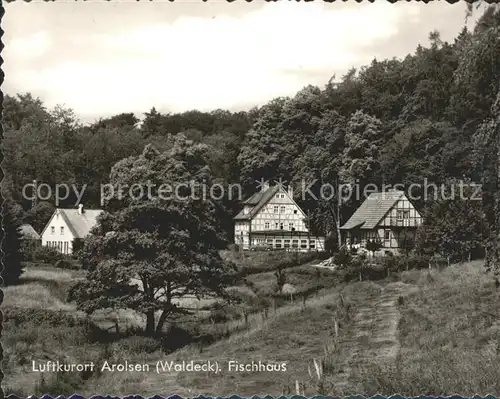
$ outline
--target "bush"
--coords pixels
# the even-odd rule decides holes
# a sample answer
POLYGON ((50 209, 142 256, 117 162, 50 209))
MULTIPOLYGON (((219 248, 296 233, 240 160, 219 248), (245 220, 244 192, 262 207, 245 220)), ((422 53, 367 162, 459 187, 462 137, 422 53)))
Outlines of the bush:
MULTIPOLYGON (((408 255, 410 256, 406 257, 406 261, 408 264, 408 269, 415 269, 419 270, 421 269, 425 269, 429 267, 429 260, 430 260, 427 256, 417 255, 408 255)), ((404 256, 403 259, 405 258, 404 256)))
POLYGON ((162 348, 165 353, 170 353, 174 351, 192 343, 197 340, 190 332, 182 328, 175 325, 171 325, 167 333, 161 340, 161 344, 162 348))
POLYGON ((63 259, 65 257, 54 248, 45 246, 38 246, 33 249, 33 251, 31 255, 32 261, 44 263, 49 263, 54 264, 58 261, 63 259))
POLYGON ((334 263, 340 268, 348 268, 351 264, 353 259, 350 251, 344 247, 334 256, 334 263))
POLYGON ((79 263, 78 262, 67 259, 60 259, 55 263, 55 267, 58 268, 63 269, 76 270, 80 269, 79 263))
POLYGON ((162 348, 162 344, 160 341, 150 337, 138 336, 130 336, 119 341, 116 346, 121 354, 137 354, 141 355, 145 353, 149 354, 157 351, 162 348))
POLYGON ((231 320, 231 318, 227 311, 223 309, 214 309, 211 313, 209 317, 209 321, 212 323, 223 323, 227 322, 231 320))

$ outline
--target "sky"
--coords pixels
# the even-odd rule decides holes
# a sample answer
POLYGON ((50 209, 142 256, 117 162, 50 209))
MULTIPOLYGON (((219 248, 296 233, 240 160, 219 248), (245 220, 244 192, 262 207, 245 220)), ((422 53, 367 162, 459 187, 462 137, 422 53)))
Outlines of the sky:
POLYGON ((415 51, 417 44, 427 45, 429 32, 439 30, 442 40, 452 41, 465 24, 465 2, 451 5, 443 1, 427 4, 412 2, 391 3, 379 1, 374 3, 338 2, 334 3, 314 2, 309 3, 281 1, 270 3, 256 0, 252 2, 198 1, 154 2, 118 1, 91 1, 23 2, 5 3, 3 67, 5 78, 2 88, 6 95, 29 92, 43 100, 48 109, 60 104, 70 108, 85 122, 125 112, 134 112, 139 118, 153 106, 161 112, 180 112, 192 109, 207 111, 218 108, 242 110, 263 104, 277 96, 291 96, 308 84, 323 87, 334 74, 338 79, 351 68, 369 64, 373 58, 381 59, 404 56, 415 51))

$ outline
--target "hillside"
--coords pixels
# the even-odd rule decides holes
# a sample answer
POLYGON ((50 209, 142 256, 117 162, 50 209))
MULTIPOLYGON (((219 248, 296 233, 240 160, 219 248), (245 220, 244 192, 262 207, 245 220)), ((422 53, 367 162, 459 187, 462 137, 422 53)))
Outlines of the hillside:
MULTIPOLYGON (((301 298, 286 302, 266 316, 258 312, 245 323, 232 321, 233 329, 229 336, 217 338, 213 343, 194 342, 169 354, 163 354, 159 344, 151 339, 135 336, 106 340, 106 335, 83 322, 70 322, 59 310, 49 317, 46 312, 37 313, 33 300, 15 302, 14 295, 7 295, 10 301, 5 303, 6 325, 4 343, 6 354, 6 389, 18 393, 30 391, 29 387, 75 391, 88 395, 98 392, 112 392, 117 395, 136 393, 146 395, 175 393, 192 396, 204 393, 226 395, 236 392, 243 395, 260 394, 295 394, 297 382, 301 393, 312 395, 320 393, 337 394, 357 393, 418 395, 423 392, 434 395, 451 394, 458 391, 465 395, 482 394, 500 391, 498 370, 500 338, 499 296, 491 278, 483 273, 482 262, 471 262, 442 270, 402 272, 398 279, 334 284, 310 296, 304 304, 301 298), (32 360, 57 359, 77 361, 116 361, 143 362, 151 365, 151 371, 142 373, 95 373, 89 376, 65 375, 60 383, 50 378, 40 381, 36 373, 27 372, 32 360), (287 362, 287 372, 222 372, 218 374, 185 372, 155 373, 154 368, 158 360, 217 361, 222 365, 229 360, 241 362, 287 362), (313 360, 321 363, 322 373, 319 381, 313 360)), ((44 303, 57 303, 54 285, 46 284, 45 289, 54 299, 39 299, 44 303)), ((314 274, 305 272, 310 266, 295 267, 306 283, 314 274)), ((71 305, 60 300, 60 309, 71 314, 71 305)), ((33 282, 36 273, 27 273, 31 284, 42 284, 33 282)), ((251 276, 265 281, 266 272, 251 276)), ((13 294, 20 287, 9 287, 13 294)), ((42 280, 51 274, 45 272, 42 280)))

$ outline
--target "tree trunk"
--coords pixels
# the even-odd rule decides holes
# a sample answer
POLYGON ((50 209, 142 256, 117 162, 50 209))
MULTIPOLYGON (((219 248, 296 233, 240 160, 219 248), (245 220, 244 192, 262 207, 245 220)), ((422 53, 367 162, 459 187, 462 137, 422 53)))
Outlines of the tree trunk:
POLYGON ((359 280, 361 283, 362 279, 362 273, 360 269, 359 274, 359 280))
POLYGON ((164 325, 168 315, 168 311, 164 310, 163 311, 161 314, 156 327, 156 333, 159 334, 162 332, 163 328, 164 325))
POLYGON ((328 203, 328 208, 334 220, 336 229, 337 237, 338 248, 340 249, 342 245, 342 242, 340 226, 340 199, 337 199, 336 209, 332 209, 334 207, 329 204, 328 203))
POLYGON ((155 315, 153 310, 146 312, 146 333, 151 336, 154 335, 155 331, 155 315))
POLYGON ((342 242, 340 226, 340 205, 338 202, 340 201, 337 201, 337 211, 336 226, 337 234, 338 248, 340 249, 342 246, 342 242))

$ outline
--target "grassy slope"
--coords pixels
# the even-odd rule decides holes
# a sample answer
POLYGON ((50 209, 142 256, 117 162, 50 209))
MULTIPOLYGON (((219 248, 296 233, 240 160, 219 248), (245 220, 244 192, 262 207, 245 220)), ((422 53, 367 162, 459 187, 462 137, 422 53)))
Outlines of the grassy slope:
MULTIPOLYGON (((154 372, 139 374, 118 373, 95 376, 79 390, 82 394, 111 393, 117 395, 140 393, 145 395, 177 393, 187 395, 203 393, 226 395, 237 393, 242 395, 295 393, 296 380, 306 395, 344 392, 418 395, 423 393, 444 395, 458 392, 465 395, 499 393, 500 299, 490 277, 484 275, 480 263, 456 266, 443 271, 416 271, 403 273, 403 282, 366 282, 350 284, 343 289, 344 306, 339 305, 339 287, 321 291, 318 296, 308 299, 304 310, 300 300, 280 308, 265 321, 258 314, 249 319, 247 330, 204 348, 189 347, 167 356, 153 350, 150 354, 141 353, 142 349, 113 345, 114 360, 145 361, 153 365, 158 360, 224 360, 233 359, 243 362, 254 360, 287 361, 289 370, 284 373, 222 373, 216 376, 199 373, 158 374, 154 372), (323 359, 323 383, 317 384, 312 359, 323 359), (335 338, 334 320, 340 321, 340 327, 335 338)), ((4 342, 8 356, 8 368, 6 386, 32 386, 37 376, 19 368, 19 356, 12 351, 20 351, 27 359, 60 356, 81 361, 110 355, 109 351, 103 355, 102 345, 84 343, 76 345, 82 335, 74 328, 62 328, 58 333, 6 327, 4 342)), ((252 276, 256 284, 270 284, 272 273, 252 276)), ((45 304, 55 304, 55 300, 46 299, 45 304)), ((25 301, 23 306, 32 306, 34 302, 25 301)), ((305 284, 311 279, 305 275, 305 284)), ((29 297, 29 289, 23 293, 29 297)))
POLYGON ((500 292, 495 288, 493 279, 483 273, 482 262, 472 262, 471 264, 454 266, 441 272, 424 273, 410 272, 403 276, 404 280, 418 285, 418 290, 400 305, 401 319, 399 326, 401 350, 397 360, 390 368, 360 378, 368 392, 392 393, 397 392, 407 396, 425 393, 436 395, 447 395, 459 393, 465 396, 471 396, 475 394, 500 394, 500 307, 500 292))

